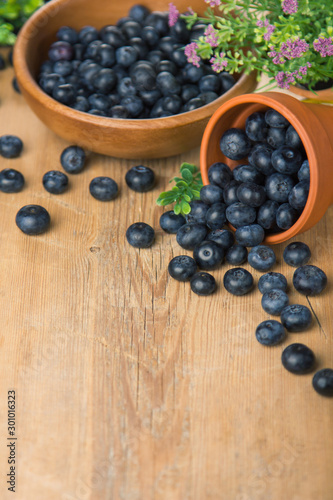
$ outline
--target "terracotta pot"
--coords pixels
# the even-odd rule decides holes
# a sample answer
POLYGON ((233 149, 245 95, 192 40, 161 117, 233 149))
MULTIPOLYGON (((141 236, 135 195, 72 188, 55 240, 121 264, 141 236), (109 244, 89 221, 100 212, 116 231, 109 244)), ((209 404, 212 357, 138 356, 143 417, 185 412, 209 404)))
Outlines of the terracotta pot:
MULTIPOLYGON (((130 7, 134 4, 133 0, 124 0, 120 2, 113 0, 52 0, 39 9, 25 24, 19 34, 14 51, 14 66, 20 88, 25 99, 33 111, 47 127, 69 142, 99 153, 124 158, 157 158, 179 154, 199 145, 205 127, 214 111, 224 102, 230 98, 256 89, 256 73, 235 75, 237 82, 231 89, 214 101, 197 109, 170 117, 150 119, 118 119, 95 116, 72 109, 59 103, 43 92, 36 80, 41 63, 46 59, 48 48, 55 39, 57 30, 64 25, 79 29, 86 25, 92 25, 99 29, 107 24, 114 24, 121 17, 127 15, 130 7)), ((165 0, 146 0, 142 3, 152 10, 167 11, 169 2, 165 0)), ((201 0, 193 0, 191 4, 194 10, 203 13, 206 4, 201 0)), ((188 0, 177 0, 177 8, 181 11, 186 11, 189 5, 188 0)))
POLYGON ((248 94, 236 97, 221 106, 212 116, 205 130, 201 146, 200 157, 201 171, 204 184, 208 184, 208 169, 213 162, 221 161, 233 168, 244 161, 233 161, 226 158, 222 153, 219 146, 219 142, 222 135, 227 129, 234 127, 244 128, 246 118, 252 113, 272 108, 284 115, 297 131, 304 145, 310 166, 310 189, 307 203, 297 222, 289 229, 278 234, 266 236, 265 243, 270 244, 275 244, 283 242, 313 227, 323 216, 333 200, 333 109, 329 106, 318 104, 306 104, 289 95, 271 92, 271 93, 248 94))
POLYGON ((307 99, 322 101, 332 101, 333 103, 333 91, 331 87, 323 90, 316 91, 316 93, 310 92, 312 91, 307 90, 295 85, 291 85, 289 89, 290 92, 296 95, 303 97, 307 99))

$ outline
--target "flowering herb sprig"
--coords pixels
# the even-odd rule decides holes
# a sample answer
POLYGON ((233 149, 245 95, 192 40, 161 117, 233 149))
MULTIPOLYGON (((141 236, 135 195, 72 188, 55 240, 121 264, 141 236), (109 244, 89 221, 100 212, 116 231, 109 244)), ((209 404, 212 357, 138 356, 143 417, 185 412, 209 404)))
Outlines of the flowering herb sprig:
POLYGON ((170 182, 170 183, 174 181, 176 183, 171 190, 163 192, 160 194, 157 200, 157 204, 163 206, 175 203, 174 210, 175 214, 181 214, 186 215, 190 213, 191 209, 190 203, 191 201, 200 199, 200 191, 203 185, 200 172, 197 166, 187 163, 183 163, 180 168, 181 177, 174 177, 170 182))
POLYGON ((258 71, 258 81, 263 73, 269 76, 271 84, 276 84, 281 88, 287 89, 293 84, 299 83, 306 84, 311 91, 318 82, 330 82, 333 77, 333 20, 331 0, 223 0, 204 0, 209 6, 203 18, 190 9, 184 14, 180 15, 174 5, 170 4, 170 13, 169 22, 174 25, 179 17, 184 20, 189 29, 196 23, 206 25, 202 35, 184 48, 189 63, 199 66, 202 59, 209 61, 214 71, 218 73, 225 70, 231 73, 240 72, 248 74, 254 70, 258 71))

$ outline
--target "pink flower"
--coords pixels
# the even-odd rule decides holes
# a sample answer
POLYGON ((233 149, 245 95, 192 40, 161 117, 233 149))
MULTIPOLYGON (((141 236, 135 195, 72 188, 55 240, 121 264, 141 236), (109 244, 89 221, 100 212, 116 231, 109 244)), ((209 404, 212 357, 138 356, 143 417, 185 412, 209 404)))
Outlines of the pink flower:
POLYGON ((333 56, 333 47, 332 38, 330 37, 328 38, 320 38, 316 40, 313 44, 314 50, 320 53, 321 57, 333 56))
POLYGON ((175 5, 173 3, 169 3, 169 14, 168 21, 169 27, 171 27, 175 25, 179 17, 179 12, 175 5))
POLYGON ((191 43, 185 46, 185 51, 184 51, 187 58, 187 61, 198 67, 200 67, 199 61, 200 63, 200 58, 196 52, 198 48, 198 44, 194 42, 191 43))
POLYGON ((265 21, 259 20, 257 21, 256 25, 261 28, 266 27, 266 31, 263 36, 263 38, 265 41, 269 41, 271 37, 271 36, 274 31, 276 27, 273 24, 272 26, 266 18, 265 21))
POLYGON ((284 13, 288 14, 292 14, 297 12, 298 8, 298 1, 296 0, 283 0, 282 3, 282 9, 284 13))
POLYGON ((296 83, 296 78, 302 81, 303 75, 304 77, 307 73, 308 68, 312 66, 311 65, 308 61, 305 66, 300 67, 296 70, 290 73, 291 72, 286 72, 282 71, 278 72, 275 78, 276 81, 278 86, 283 89, 289 89, 290 85, 296 83))
POLYGON ((209 4, 211 8, 213 8, 220 5, 221 4, 221 0, 204 0, 205 2, 205 3, 209 4))
POLYGON ((225 53, 223 52, 221 52, 218 56, 214 57, 211 58, 210 61, 213 70, 217 73, 224 71, 224 70, 228 63, 226 59, 225 58, 225 53))
POLYGON ((299 38, 297 38, 293 40, 291 39, 287 40, 287 42, 281 44, 281 48, 280 48, 282 56, 289 60, 301 57, 309 48, 309 44, 306 41, 299 38))
POLYGON ((218 46, 219 45, 218 36, 216 31, 212 25, 208 25, 204 33, 205 39, 206 42, 213 48, 218 46))

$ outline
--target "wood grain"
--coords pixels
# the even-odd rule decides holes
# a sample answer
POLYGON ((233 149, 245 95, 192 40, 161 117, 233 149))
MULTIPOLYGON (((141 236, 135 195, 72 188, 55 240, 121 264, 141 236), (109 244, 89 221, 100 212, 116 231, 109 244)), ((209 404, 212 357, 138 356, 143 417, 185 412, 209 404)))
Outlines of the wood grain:
MULTIPOLYGON (((332 307, 333 207, 315 228, 298 238, 310 245, 313 253, 312 262, 325 270, 331 283, 323 294, 310 300, 310 305, 317 316, 308 332, 290 335, 282 346, 266 348, 258 344, 254 336, 255 326, 268 317, 261 309, 258 289, 240 299, 229 295, 221 284, 227 265, 213 273, 219 284, 218 292, 212 297, 199 297, 191 293, 189 285, 172 281, 166 272, 170 257, 184 253, 173 236, 162 233, 157 224, 163 209, 154 205, 158 194, 177 171, 181 161, 198 162, 199 148, 182 156, 144 162, 155 170, 158 180, 156 187, 151 193, 141 194, 129 190, 124 181, 125 170, 141 161, 118 160, 91 153, 86 170, 82 174, 70 177, 70 189, 61 196, 50 195, 42 188, 42 174, 51 169, 59 169, 59 154, 68 144, 48 131, 29 110, 22 97, 11 89, 12 68, 0 73, 0 134, 13 133, 21 137, 25 146, 21 158, 11 160, 1 159, 0 166, 18 168, 26 177, 26 188, 19 194, 1 194, 0 332, 0 431, 1 499, 36 500, 217 500, 331 500, 333 495, 333 401, 318 396, 311 386, 312 375, 294 376, 283 369, 280 358, 283 347, 296 341, 304 342, 316 352, 318 368, 333 367, 332 331, 333 315, 332 307), (6 414, 7 390, 14 387, 17 395, 17 491, 15 495, 7 491, 7 433, 6 414), (15 216, 19 208, 27 203, 39 203, 49 210, 53 223, 48 233, 36 237, 27 237, 15 226, 15 216), (126 228, 134 221, 144 221, 156 227, 156 243, 150 249, 138 251, 128 245, 124 237, 126 228), (89 182, 94 176, 108 174, 120 184, 120 197, 113 202, 101 204, 88 194, 89 182)), ((282 263, 282 246, 276 246, 278 261, 276 270, 284 273, 291 285, 293 270, 282 263)), ((308 304, 306 297, 300 296, 290 287, 290 302, 308 304)), ((255 282, 261 274, 253 271, 255 282)))

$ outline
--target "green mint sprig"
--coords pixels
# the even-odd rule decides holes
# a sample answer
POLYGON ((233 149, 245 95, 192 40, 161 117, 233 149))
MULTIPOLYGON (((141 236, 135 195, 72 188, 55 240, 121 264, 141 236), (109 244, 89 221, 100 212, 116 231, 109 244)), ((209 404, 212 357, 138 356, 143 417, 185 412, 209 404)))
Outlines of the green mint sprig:
POLYGON ((160 194, 157 200, 157 205, 164 206, 175 203, 174 209, 174 213, 178 215, 179 214, 186 215, 190 213, 191 209, 190 203, 191 201, 200 199, 200 191, 203 185, 200 172, 197 166, 187 163, 183 163, 180 168, 181 177, 177 176, 170 180, 170 183, 174 181, 176 183, 171 190, 163 192, 160 194))

